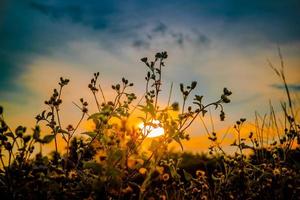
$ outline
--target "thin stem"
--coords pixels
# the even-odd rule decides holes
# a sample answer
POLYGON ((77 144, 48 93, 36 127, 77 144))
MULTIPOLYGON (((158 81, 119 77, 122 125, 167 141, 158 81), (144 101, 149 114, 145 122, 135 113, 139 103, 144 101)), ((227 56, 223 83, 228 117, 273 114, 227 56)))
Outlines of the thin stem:
POLYGON ((101 84, 99 84, 99 88, 103 99, 104 103, 106 103, 106 101, 104 93, 102 89, 101 84))
POLYGON ((173 83, 172 81, 169 93, 168 101, 167 106, 168 108, 169 106, 172 94, 173 87, 173 83))
POLYGON ((92 92, 96 103, 99 113, 100 111, 100 105, 96 96, 96 94, 93 90, 92 92))
POLYGON ((70 136, 71 137, 72 137, 78 128, 84 118, 85 114, 84 112, 81 117, 73 131, 70 136))
MULTIPOLYGON (((72 102, 73 104, 83 112, 83 110, 79 105, 74 102, 72 102)), ((91 116, 86 112, 85 114, 88 116, 91 116)))
POLYGON ((158 95, 160 91, 161 82, 162 74, 161 70, 162 66, 162 60, 164 59, 160 58, 159 71, 159 79, 157 80, 155 80, 156 92, 154 108, 158 107, 157 106, 158 100, 158 95))
POLYGON ((189 127, 190 127, 190 126, 194 121, 198 115, 208 107, 212 105, 219 104, 220 106, 219 102, 220 104, 220 99, 219 101, 212 103, 208 104, 201 109, 200 108, 199 113, 198 111, 195 115, 185 128, 183 128, 183 130, 180 131, 183 132, 189 127))
MULTIPOLYGON (((60 129, 62 129, 62 126, 60 121, 59 110, 56 106, 55 108, 56 114, 57 115, 57 119, 59 126, 60 129)), ((66 141, 67 141, 67 140, 64 135, 65 134, 61 134, 63 139, 66 141)))

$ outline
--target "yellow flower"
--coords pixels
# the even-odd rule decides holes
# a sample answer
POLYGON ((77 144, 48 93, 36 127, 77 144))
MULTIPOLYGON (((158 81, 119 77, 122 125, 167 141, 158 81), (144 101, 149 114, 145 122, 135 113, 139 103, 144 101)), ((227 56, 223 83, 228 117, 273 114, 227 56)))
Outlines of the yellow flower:
POLYGON ((141 167, 144 163, 144 160, 139 158, 130 158, 127 160, 127 164, 128 168, 133 169, 139 168, 140 165, 141 167))
POLYGON ((143 175, 146 174, 147 170, 146 168, 140 168, 139 171, 139 173, 143 175))
POLYGON ((164 181, 168 181, 170 177, 168 173, 164 173, 166 174, 163 174, 162 179, 164 181))
POLYGON ((144 163, 144 160, 142 159, 136 159, 136 162, 141 165, 145 164, 144 163))
POLYGON ((196 176, 199 177, 206 175, 204 174, 206 173, 202 170, 197 170, 196 172, 196 176))
POLYGON ((133 189, 129 186, 125 187, 127 188, 122 189, 122 192, 126 194, 129 193, 133 192, 133 189))
POLYGON ((76 176, 78 176, 76 171, 75 170, 71 170, 69 173, 69 177, 70 179, 74 179, 78 177, 76 176))
POLYGON ((205 195, 201 197, 201 200, 207 200, 208 199, 206 195, 205 195))
POLYGON ((127 161, 127 164, 128 168, 133 169, 134 169, 136 164, 136 160, 131 158, 130 157, 127 161))
POLYGON ((273 171, 273 173, 275 176, 280 174, 280 170, 277 168, 276 167, 273 171))
POLYGON ((164 167, 157 166, 156 169, 156 170, 159 174, 163 174, 164 170, 164 167))

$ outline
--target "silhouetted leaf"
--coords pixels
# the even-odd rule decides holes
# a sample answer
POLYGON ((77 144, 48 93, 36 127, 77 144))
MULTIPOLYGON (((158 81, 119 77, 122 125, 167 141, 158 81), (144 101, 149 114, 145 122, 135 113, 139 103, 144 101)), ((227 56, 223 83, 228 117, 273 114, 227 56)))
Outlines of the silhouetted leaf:
POLYGON ((90 137, 93 138, 95 137, 97 133, 95 132, 82 132, 84 133, 80 133, 88 136, 90 137))
POLYGON ((53 135, 48 135, 44 136, 44 138, 42 140, 43 143, 49 143, 56 137, 53 135))
POLYGON ((34 131, 33 136, 33 137, 35 140, 39 139, 40 135, 40 129, 37 125, 34 130, 32 131, 34 131))
POLYGON ((184 177, 186 181, 189 181, 193 178, 191 174, 187 172, 183 169, 183 171, 184 177))
POLYGON ((183 146, 180 139, 178 135, 177 134, 174 138, 174 140, 180 145, 182 152, 183 150, 183 146))
POLYGON ((4 134, 5 136, 9 137, 14 138, 14 134, 12 132, 8 132, 4 134))

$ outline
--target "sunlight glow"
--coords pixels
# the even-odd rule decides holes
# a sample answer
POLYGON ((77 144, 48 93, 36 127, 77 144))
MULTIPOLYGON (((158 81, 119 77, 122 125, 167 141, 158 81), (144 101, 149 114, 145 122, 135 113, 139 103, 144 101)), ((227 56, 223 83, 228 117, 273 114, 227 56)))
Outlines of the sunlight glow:
POLYGON ((152 120, 151 123, 155 125, 157 125, 157 127, 154 127, 150 125, 146 125, 146 126, 145 128, 144 123, 139 124, 138 126, 141 130, 143 134, 147 136, 149 138, 157 137, 163 135, 164 135, 164 129, 158 125, 160 125, 160 122, 157 120, 152 120))

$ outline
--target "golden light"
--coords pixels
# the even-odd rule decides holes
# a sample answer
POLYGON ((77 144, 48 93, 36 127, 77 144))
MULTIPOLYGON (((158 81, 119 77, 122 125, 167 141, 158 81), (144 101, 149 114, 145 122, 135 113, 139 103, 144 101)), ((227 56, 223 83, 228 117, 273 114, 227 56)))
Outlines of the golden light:
POLYGON ((157 137, 163 135, 164 135, 164 129, 158 125, 160 125, 160 122, 157 120, 152 120, 151 123, 158 126, 156 127, 154 127, 150 125, 146 125, 146 126, 145 128, 144 123, 139 124, 138 126, 141 130, 143 134, 150 138, 157 137))

